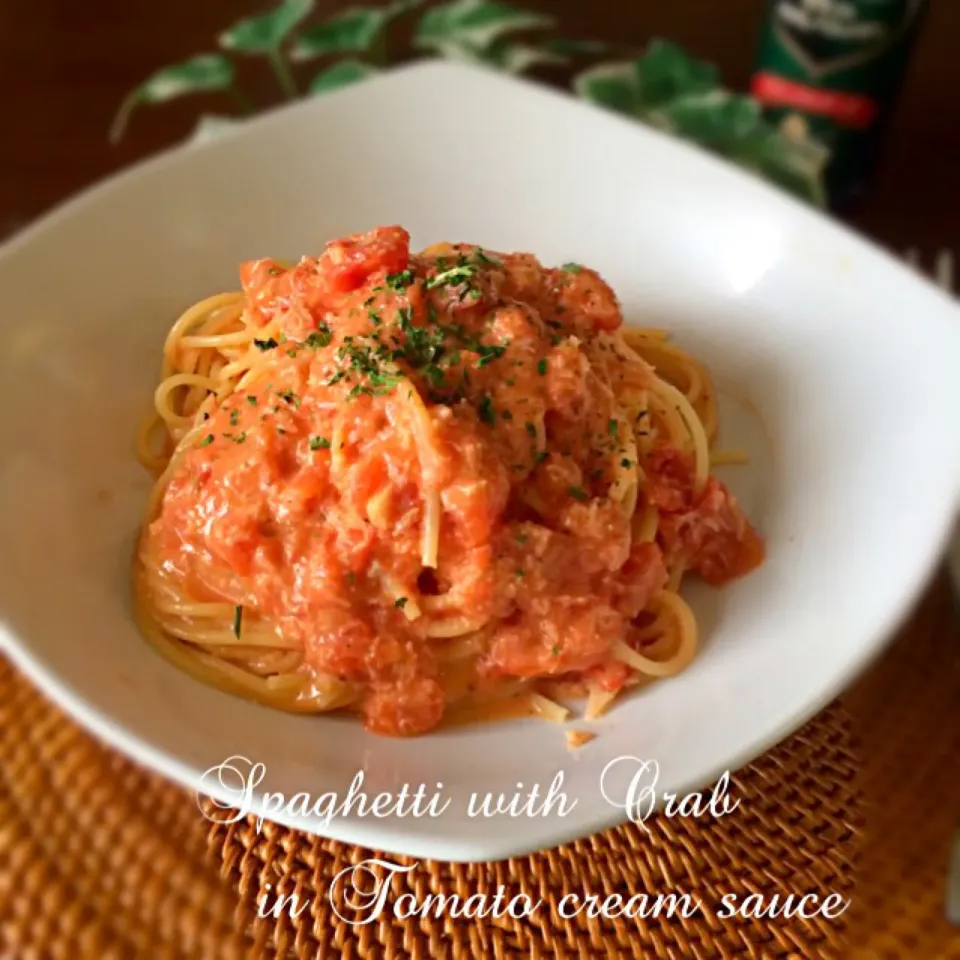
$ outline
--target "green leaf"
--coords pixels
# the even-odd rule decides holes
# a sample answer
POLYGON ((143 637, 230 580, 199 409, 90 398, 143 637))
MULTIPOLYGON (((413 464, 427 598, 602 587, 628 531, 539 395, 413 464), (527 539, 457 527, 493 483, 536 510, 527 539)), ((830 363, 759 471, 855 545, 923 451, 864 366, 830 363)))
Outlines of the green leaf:
POLYGON ((566 58, 539 47, 526 44, 515 43, 505 43, 500 45, 495 44, 486 56, 487 62, 511 74, 520 74, 538 65, 562 65, 568 62, 566 58))
POLYGON ((381 39, 385 29, 393 20, 422 5, 425 0, 397 0, 385 8, 350 7, 302 33, 291 50, 291 58, 302 62, 332 53, 371 52, 381 39))
POLYGON ((614 53, 618 51, 623 52, 623 47, 601 41, 571 39, 563 38, 550 38, 543 41, 542 48, 547 51, 563 57, 590 56, 614 53))
POLYGON ((419 48, 441 51, 453 44, 474 52, 485 52, 499 39, 510 33, 522 30, 542 29, 553 26, 556 21, 552 16, 523 10, 495 0, 455 0, 429 9, 421 19, 414 38, 414 45, 419 48))
POLYGON ((643 109, 652 109, 677 98, 706 93, 719 87, 718 73, 712 65, 696 60, 675 44, 662 40, 655 40, 649 46, 646 52, 635 62, 643 109))
POLYGON ((825 143, 813 137, 807 122, 795 114, 786 118, 775 128, 769 121, 767 125, 771 131, 776 133, 777 138, 784 141, 783 146, 802 164, 821 170, 825 167, 831 156, 831 150, 825 143))
POLYGON ((379 72, 375 67, 354 59, 344 59, 322 71, 310 82, 309 89, 311 93, 322 93, 343 87, 364 79, 379 72))
POLYGON ((269 12, 239 21, 220 35, 218 43, 223 48, 249 54, 261 54, 275 52, 296 27, 313 10, 314 0, 283 0, 280 4, 269 12))
POLYGON ((564 58, 532 45, 499 40, 485 50, 475 49, 464 43, 448 42, 437 45, 436 52, 446 58, 495 67, 511 74, 520 74, 536 66, 546 64, 562 64, 569 62, 564 58))
POLYGON ((203 54, 186 61, 166 67, 153 74, 129 94, 121 106, 111 128, 110 139, 115 143, 121 138, 133 111, 138 105, 160 103, 191 93, 230 89, 234 80, 234 67, 226 58, 215 54, 203 54))
POLYGON ((731 156, 740 164, 755 171, 767 179, 799 197, 821 208, 826 207, 826 196, 824 182, 824 171, 831 151, 818 141, 796 141, 775 128, 769 127, 740 144, 731 156))
POLYGON ((640 83, 635 62, 630 61, 603 64, 583 71, 575 77, 573 83, 575 92, 582 98, 598 105, 623 113, 633 114, 638 111, 640 102, 640 83))
POLYGON ((574 80, 574 89, 583 98, 616 111, 633 116, 727 158, 819 206, 824 206, 823 174, 829 154, 827 147, 811 138, 806 129, 789 134, 774 127, 764 118, 761 106, 751 97, 734 94, 722 87, 715 69, 666 41, 655 41, 637 61, 604 64, 582 72, 574 80))
POLYGON ((654 40, 640 58, 633 61, 624 61, 604 64, 584 71, 574 79, 574 88, 581 97, 614 110, 639 116, 680 98, 706 94, 719 88, 717 70, 712 66, 693 58, 674 44, 661 40, 654 40))
POLYGON ((291 49, 291 58, 295 60, 310 60, 330 53, 347 52, 368 52, 374 47, 389 19, 388 11, 383 9, 352 7, 339 13, 316 26, 303 32, 291 49))
POLYGON ((372 10, 368 7, 353 7, 302 33, 290 52, 291 60, 311 60, 329 53, 364 53, 372 49, 388 20, 384 10, 372 10))
POLYGON ((415 9, 422 7, 425 0, 396 0, 387 7, 387 15, 392 19, 397 18, 415 9))
POLYGON ((220 115, 204 114, 200 118, 195 126, 191 138, 191 142, 205 142, 215 139, 221 134, 232 128, 238 121, 234 118, 220 115))
POLYGON ((725 90, 715 89, 706 93, 680 98, 665 104, 660 109, 648 112, 646 118, 655 125, 725 155, 734 151, 737 145, 742 143, 765 126, 759 104, 750 97, 731 94, 725 90))
POLYGON ((815 140, 792 137, 775 128, 765 120, 759 103, 750 97, 732 94, 724 90, 714 90, 705 94, 681 98, 645 115, 645 119, 659 127, 698 144, 755 172, 817 206, 824 206, 823 174, 830 150, 815 140))

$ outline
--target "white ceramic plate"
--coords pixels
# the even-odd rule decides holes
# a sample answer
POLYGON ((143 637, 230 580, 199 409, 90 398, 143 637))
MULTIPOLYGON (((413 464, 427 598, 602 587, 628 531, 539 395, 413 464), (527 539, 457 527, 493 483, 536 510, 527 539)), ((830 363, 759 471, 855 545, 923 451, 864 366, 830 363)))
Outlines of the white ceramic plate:
MULTIPOLYGON (((745 763, 796 728, 848 684, 905 614, 944 546, 960 487, 960 315, 949 299, 895 261, 757 181, 666 137, 547 90, 462 66, 419 65, 263 117, 212 143, 175 150, 83 195, 1 250, 3 349, 0 355, 0 616, 4 649, 45 691, 106 741, 194 790, 205 771, 238 754, 267 768, 259 790, 344 794, 359 769, 370 793, 441 783, 452 804, 440 818, 341 816, 324 828, 316 817, 284 811, 282 822, 395 853, 460 860, 496 858, 542 848, 620 822, 625 815, 601 795, 600 774, 612 759, 626 755, 659 761, 661 790, 687 791, 745 763), (497 249, 534 251, 547 262, 581 261, 597 267, 613 283, 631 320, 665 325, 712 367, 725 393, 725 441, 751 447, 752 466, 726 473, 768 538, 769 560, 760 571, 726 591, 691 593, 707 628, 703 653, 686 673, 624 701, 595 727, 600 737, 572 755, 559 727, 531 720, 445 732, 408 742, 373 737, 349 719, 288 717, 208 689, 170 667, 140 639, 129 616, 128 561, 149 481, 133 458, 133 433, 155 386, 163 338, 174 317, 193 300, 235 285, 238 260, 318 251, 328 238, 394 221, 408 226, 416 244, 462 239, 497 249), (561 769, 573 809, 567 816, 470 818, 465 811, 472 791, 514 792, 517 784, 547 786, 561 769)), ((607 795, 624 788, 628 765, 621 765, 607 795)), ((208 779, 203 785, 225 801, 231 792, 208 779)))

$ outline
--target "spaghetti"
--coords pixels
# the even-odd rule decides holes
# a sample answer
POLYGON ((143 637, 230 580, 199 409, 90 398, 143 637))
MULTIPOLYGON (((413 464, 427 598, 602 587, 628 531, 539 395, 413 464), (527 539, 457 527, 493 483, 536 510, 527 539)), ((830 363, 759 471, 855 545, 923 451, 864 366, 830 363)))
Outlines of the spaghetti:
POLYGON ((494 254, 475 246, 442 244, 412 256, 404 229, 385 227, 328 244, 323 254, 292 265, 262 259, 241 266, 242 291, 210 297, 184 313, 167 335, 154 408, 137 437, 140 460, 156 474, 133 567, 137 615, 145 636, 167 657, 200 680, 282 709, 305 712, 359 711, 373 732, 418 735, 443 722, 527 713, 563 722, 570 698, 587 697, 586 717, 598 716, 623 690, 682 671, 698 652, 697 623, 678 591, 688 572, 719 585, 748 572, 764 558, 761 541, 726 488, 710 473, 718 417, 708 370, 671 344, 664 331, 624 329, 616 297, 596 272, 575 264, 547 269, 529 254, 494 254))

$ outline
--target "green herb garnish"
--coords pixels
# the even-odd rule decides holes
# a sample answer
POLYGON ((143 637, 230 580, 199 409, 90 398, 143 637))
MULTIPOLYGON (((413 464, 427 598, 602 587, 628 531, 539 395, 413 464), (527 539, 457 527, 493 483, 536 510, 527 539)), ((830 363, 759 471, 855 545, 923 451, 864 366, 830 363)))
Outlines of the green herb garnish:
POLYGON ((304 342, 308 346, 312 348, 318 348, 328 346, 332 340, 332 333, 328 326, 321 324, 316 331, 310 333, 304 342))
POLYGON ((443 352, 444 338, 444 330, 440 328, 415 327, 408 323, 404 328, 406 335, 406 341, 403 351, 404 358, 414 367, 421 367, 437 361, 443 352))
POLYGON ((506 346, 500 345, 493 345, 489 346, 478 343, 476 352, 480 353, 480 358, 477 364, 478 369, 483 367, 501 357, 506 352, 506 346))
POLYGON ((394 274, 388 275, 386 279, 387 286, 396 291, 401 291, 413 283, 414 275, 412 270, 407 269, 394 274))
MULTIPOLYGON (((401 379, 400 373, 388 362, 391 358, 390 351, 382 344, 376 344, 375 348, 370 345, 358 344, 353 337, 348 337, 338 352, 338 357, 348 362, 349 367, 352 372, 365 379, 365 383, 356 385, 350 392, 351 398, 362 394, 381 395, 390 391, 401 379)), ((341 370, 329 383, 334 383, 345 376, 346 372, 341 370)))
POLYGON ((477 258, 480 262, 488 265, 499 266, 503 265, 501 260, 488 254, 481 248, 477 248, 475 253, 477 258))
POLYGON ((425 377, 430 381, 432 386, 438 388, 444 386, 445 375, 443 370, 438 366, 434 364, 430 364, 424 368, 423 372, 425 377))
POLYGON ((437 287, 461 283, 471 278, 476 272, 476 267, 465 264, 441 272, 426 280, 425 285, 426 289, 433 289, 437 287))
POLYGON ((495 415, 491 398, 489 395, 485 395, 478 406, 478 414, 481 420, 491 425, 495 424, 495 415))
POLYGON ((330 440, 324 437, 316 436, 310 439, 310 449, 313 450, 328 449, 332 446, 330 440))

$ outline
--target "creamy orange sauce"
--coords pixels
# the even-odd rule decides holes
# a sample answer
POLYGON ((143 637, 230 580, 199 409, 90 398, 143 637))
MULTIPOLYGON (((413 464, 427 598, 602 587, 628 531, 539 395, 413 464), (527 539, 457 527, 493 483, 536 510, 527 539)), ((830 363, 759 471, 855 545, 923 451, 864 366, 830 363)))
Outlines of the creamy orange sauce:
POLYGON ((645 500, 660 509, 660 535, 654 543, 633 543, 630 518, 609 495, 630 425, 622 422, 614 394, 624 374, 597 333, 616 329, 623 321, 615 295, 597 273, 584 267, 546 268, 530 254, 495 254, 465 244, 411 256, 406 232, 394 226, 337 242, 289 269, 271 259, 245 264, 241 275, 250 315, 262 324, 279 317, 284 334, 259 344, 270 361, 266 375, 229 398, 210 416, 200 443, 186 454, 166 488, 159 514, 146 531, 148 548, 186 595, 233 604, 244 609, 244 623, 262 620, 303 646, 305 669, 361 685, 363 714, 370 730, 393 735, 421 734, 440 723, 452 695, 438 656, 447 641, 428 636, 425 622, 464 621, 480 648, 479 658, 459 682, 475 692, 510 678, 590 679, 616 691, 630 671, 609 653, 613 639, 630 640, 638 617, 667 581, 665 558, 680 550, 707 579, 718 584, 746 572, 763 559, 759 540, 726 488, 713 478, 695 495, 691 463, 680 453, 665 447, 643 464, 645 500), (435 570, 423 567, 425 492, 439 496, 439 550, 435 570), (411 621, 407 604, 432 613, 411 621))

